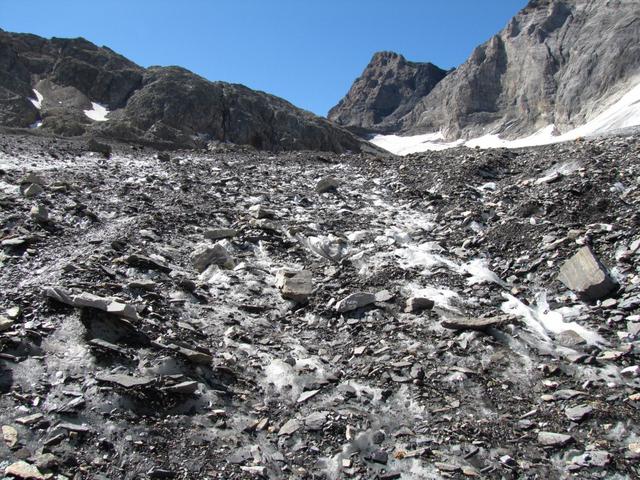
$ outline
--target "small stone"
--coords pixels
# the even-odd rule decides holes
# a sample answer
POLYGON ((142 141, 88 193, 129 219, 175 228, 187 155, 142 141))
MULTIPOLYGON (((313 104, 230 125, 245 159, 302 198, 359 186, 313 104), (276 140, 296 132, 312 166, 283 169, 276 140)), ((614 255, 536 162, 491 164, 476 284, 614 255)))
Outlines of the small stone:
POLYGON ((22 190, 23 195, 28 198, 32 198, 37 196, 43 193, 44 189, 39 185, 34 183, 27 186, 22 190))
POLYGON ((290 435, 291 435, 297 431, 300 427, 300 422, 294 419, 291 419, 288 421, 279 429, 278 434, 279 436, 290 435))
POLYGON ((581 455, 572 458, 571 462, 574 464, 585 467, 605 467, 611 463, 612 457, 610 453, 606 451, 602 450, 591 450, 585 452, 581 455))
POLYGON ((232 269, 235 265, 235 263, 231 256, 224 246, 219 243, 213 245, 203 244, 198 245, 191 255, 191 260, 195 269, 199 272, 203 272, 212 264, 228 269, 232 269))
POLYGON ((10 448, 12 448, 17 445, 18 441, 18 434, 17 430, 13 427, 9 425, 2 425, 2 431, 3 439, 6 445, 10 448))
POLYGON ((307 416, 304 421, 307 430, 313 431, 317 431, 322 429, 326 423, 329 412, 327 411, 320 411, 318 412, 314 412, 307 416))
POLYGON ((167 392, 172 393, 189 395, 195 393, 198 386, 198 382, 194 381, 186 381, 174 385, 161 388, 161 390, 167 392))
POLYGON ((618 302, 616 299, 610 298, 605 300, 601 303, 601 307, 607 309, 612 308, 616 306, 618 302))
POLYGON ((320 180, 316 185, 315 190, 319 194, 330 192, 334 192, 340 185, 340 181, 333 177, 329 176, 320 180))
POLYGON ((555 339, 558 343, 566 347, 570 347, 570 348, 586 344, 586 340, 576 332, 573 330, 566 330, 556 335, 555 339))
POLYGON ((632 378, 634 378, 640 376, 640 366, 638 365, 633 365, 635 366, 630 366, 625 368, 620 371, 620 374, 625 377, 632 378))
POLYGON ((597 300, 606 296, 618 287, 615 282, 611 277, 608 271, 595 256, 589 246, 584 246, 577 253, 562 265, 558 279, 568 288, 583 298, 590 300, 597 300))
POLYGON ((562 447, 567 445, 573 442, 574 440, 572 436, 558 433, 550 432, 539 432, 537 440, 540 444, 544 446, 555 447, 562 447))
POLYGON ((388 463, 388 454, 386 451, 382 450, 376 450, 369 455, 368 460, 372 462, 380 464, 385 465, 388 463))
POLYGON ((185 348, 183 347, 178 348, 178 352, 182 355, 188 360, 196 364, 209 365, 213 362, 213 357, 209 354, 202 352, 185 348))
POLYGON ((565 409, 565 416, 572 421, 576 422, 580 422, 591 415, 593 411, 592 407, 585 405, 580 405, 575 407, 569 407, 565 409))
POLYGON ((260 205, 255 205, 251 207, 250 206, 249 210, 253 217, 257 219, 271 219, 275 218, 275 214, 271 211, 266 209, 260 205))
POLYGON ((374 294, 362 292, 358 292, 350 295, 340 301, 336 304, 335 308, 339 313, 343 313, 351 311, 367 306, 376 302, 376 297, 374 294))
POLYGON ((213 240, 219 240, 236 237, 238 234, 238 230, 232 229, 218 228, 220 229, 209 229, 205 231, 204 236, 206 239, 213 240))
POLYGON ((44 453, 36 456, 35 460, 35 464, 38 469, 50 470, 56 467, 59 463, 58 458, 51 453, 44 453))
POLYGON ((297 399, 297 403, 302 403, 319 393, 320 390, 309 390, 311 391, 306 391, 301 394, 297 399))
POLYGON ((460 467, 456 465, 441 462, 437 462, 433 465, 435 465, 437 469, 441 471, 446 472, 452 473, 460 471, 460 467))
POLYGON ((5 470, 5 475, 10 475, 22 479, 41 480, 45 480, 46 477, 41 473, 37 467, 28 463, 24 461, 18 461, 8 466, 5 470))
POLYGON ((426 310, 431 310, 435 305, 434 301, 430 299, 422 297, 412 297, 406 300, 406 305, 404 311, 407 313, 419 313, 426 310))
POLYGON ((300 304, 307 303, 309 298, 313 291, 312 274, 311 272, 306 270, 298 271, 294 271, 286 269, 280 269, 276 275, 276 285, 280 290, 282 297, 300 304))
POLYGON ((48 210, 45 206, 41 205, 37 205, 32 207, 30 211, 30 215, 33 220, 39 223, 47 223, 49 220, 49 214, 48 210))
POLYGON ((12 307, 6 310, 6 316, 10 319, 15 320, 19 318, 21 311, 19 307, 12 307))

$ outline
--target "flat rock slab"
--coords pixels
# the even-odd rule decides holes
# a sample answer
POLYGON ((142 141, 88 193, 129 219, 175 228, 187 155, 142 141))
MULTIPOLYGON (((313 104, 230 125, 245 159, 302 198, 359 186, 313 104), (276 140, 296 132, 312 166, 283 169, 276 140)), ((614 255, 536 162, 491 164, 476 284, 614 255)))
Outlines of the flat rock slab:
POLYGON ((341 300, 337 303, 335 308, 337 312, 342 313, 351 311, 367 306, 376 302, 376 297, 373 293, 358 292, 350 295, 341 300))
POLYGON ((538 443, 544 446, 555 447, 562 447, 567 445, 573 442, 574 438, 569 435, 551 432, 539 432, 538 437, 538 443))
POLYGON ((145 377, 135 377, 127 375, 121 374, 116 374, 112 375, 106 374, 101 375, 97 375, 96 378, 99 382, 103 382, 113 384, 125 388, 132 388, 149 386, 155 382, 155 378, 145 377))
POLYGON ((458 318, 442 319, 441 325, 445 328, 455 330, 466 330, 485 331, 490 328, 498 327, 504 324, 507 319, 506 317, 496 316, 497 317, 481 318, 472 318, 468 317, 458 318))
POLYGON ((617 288, 617 285, 610 275, 608 271, 596 257, 588 246, 581 248, 578 252, 561 266, 560 273, 558 279, 568 288, 583 298, 590 300, 597 300, 603 298, 617 288))
POLYGON ((300 422, 294 419, 292 419, 288 421, 279 429, 278 434, 279 436, 290 435, 296 432, 301 426, 300 422))
POLYGON ((328 192, 335 191, 340 185, 340 181, 334 177, 329 176, 324 178, 323 178, 317 183, 315 188, 316 192, 320 194, 328 192))
POLYGON ((430 299, 422 297, 411 297, 407 299, 404 311, 407 313, 419 313, 424 311, 433 309, 435 305, 434 301, 430 299))

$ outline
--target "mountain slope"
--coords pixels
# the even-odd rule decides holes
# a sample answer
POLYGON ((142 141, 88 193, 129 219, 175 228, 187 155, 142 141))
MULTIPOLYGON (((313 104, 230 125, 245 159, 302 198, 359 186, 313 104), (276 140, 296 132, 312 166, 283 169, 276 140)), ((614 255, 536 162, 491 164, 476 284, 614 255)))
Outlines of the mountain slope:
POLYGON ((530 2, 500 33, 475 49, 467 61, 441 81, 427 94, 399 121, 394 133, 414 135, 440 131, 447 140, 479 137, 490 133, 513 139, 525 136, 553 124, 560 133, 581 125, 605 109, 633 87, 640 79, 640 9, 637 2, 620 0, 536 0, 530 2))
POLYGON ((346 97, 328 113, 328 119, 361 133, 366 132, 385 133, 398 130, 401 118, 412 110, 421 99, 425 96, 446 76, 447 72, 430 63, 409 62, 401 55, 391 52, 377 52, 373 57, 361 76, 355 82, 346 97))
POLYGON ((209 81, 187 70, 176 67, 161 67, 143 68, 105 47, 99 47, 83 39, 45 39, 34 35, 9 33, 0 30, 0 125, 21 128, 35 126, 58 135, 73 136, 91 133, 119 140, 145 142, 160 145, 185 147, 197 145, 209 140, 251 145, 259 149, 274 150, 297 150, 308 149, 341 152, 373 148, 347 131, 322 118, 298 108, 280 98, 239 85, 209 81))

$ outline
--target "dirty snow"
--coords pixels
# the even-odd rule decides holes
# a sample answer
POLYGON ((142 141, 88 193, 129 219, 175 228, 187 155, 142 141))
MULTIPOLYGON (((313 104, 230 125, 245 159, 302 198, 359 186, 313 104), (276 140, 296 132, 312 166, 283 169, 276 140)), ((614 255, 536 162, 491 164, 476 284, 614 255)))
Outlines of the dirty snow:
POLYGON ((29 98, 29 99, 34 106, 39 110, 42 108, 42 102, 44 98, 42 94, 37 90, 33 88, 33 91, 36 97, 35 99, 29 98))
POLYGON ((107 115, 110 113, 108 109, 98 103, 92 102, 92 110, 84 110, 84 114, 91 119, 95 121, 104 122, 108 120, 107 115))

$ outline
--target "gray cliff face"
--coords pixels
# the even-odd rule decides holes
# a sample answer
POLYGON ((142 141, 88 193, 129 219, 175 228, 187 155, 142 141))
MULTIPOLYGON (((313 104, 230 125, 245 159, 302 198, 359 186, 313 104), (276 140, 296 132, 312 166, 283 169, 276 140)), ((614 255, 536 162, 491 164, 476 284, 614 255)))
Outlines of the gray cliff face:
POLYGON ((446 76, 447 72, 430 63, 420 63, 407 61, 403 56, 392 52, 377 52, 373 57, 361 76, 355 82, 346 97, 328 113, 328 118, 337 123, 359 133, 386 133, 396 131, 401 127, 401 119, 446 76))
POLYGON ((209 81, 187 70, 176 67, 155 67, 144 69, 105 47, 98 47, 83 39, 44 39, 34 35, 9 33, 0 30, 0 126, 26 128, 38 121, 42 122, 41 129, 58 135, 71 136, 94 134, 113 139, 149 143, 171 147, 192 147, 209 140, 251 145, 259 149, 282 150, 360 151, 371 147, 351 133, 327 120, 300 109, 279 98, 238 85, 209 81), (87 117, 83 111, 92 109, 92 101, 104 105, 110 111, 107 122, 97 122, 87 117), (34 88, 44 96, 41 107, 37 109, 29 99, 34 97, 34 88))
POLYGON ((640 74, 640 4, 634 0, 537 0, 531 2, 509 22, 505 29, 475 49, 467 61, 448 75, 418 101, 412 109, 397 122, 393 133, 412 134, 442 131, 448 139, 469 138, 496 132, 506 138, 517 138, 554 123, 561 132, 580 125, 607 107, 609 101, 622 95, 637 81, 640 74))

